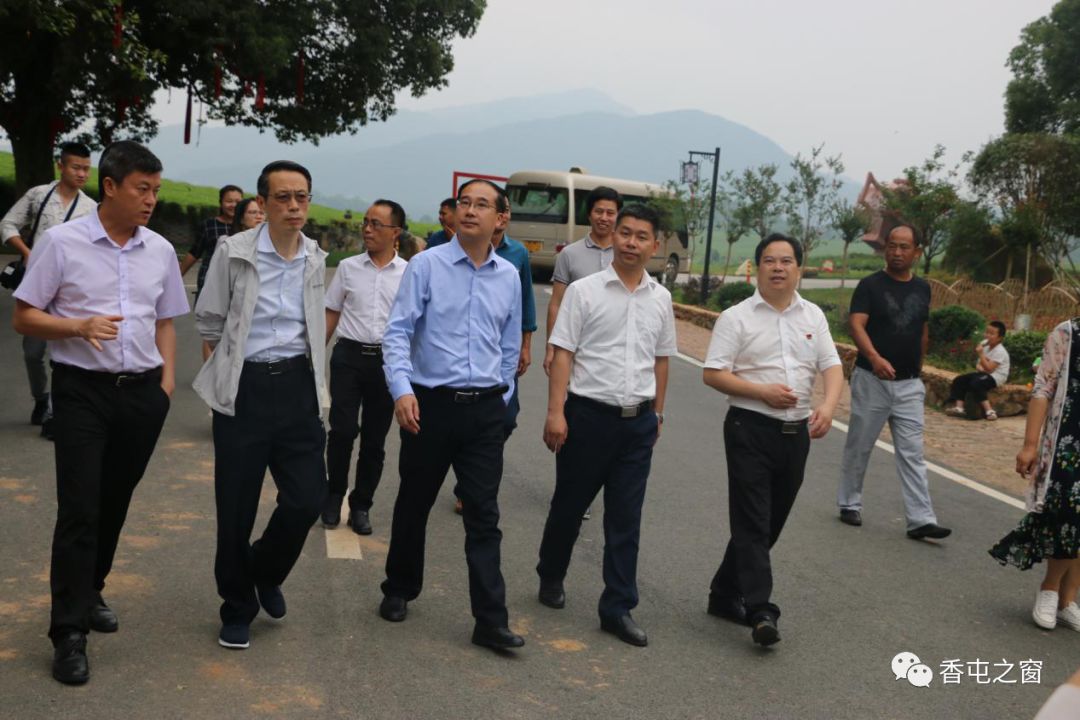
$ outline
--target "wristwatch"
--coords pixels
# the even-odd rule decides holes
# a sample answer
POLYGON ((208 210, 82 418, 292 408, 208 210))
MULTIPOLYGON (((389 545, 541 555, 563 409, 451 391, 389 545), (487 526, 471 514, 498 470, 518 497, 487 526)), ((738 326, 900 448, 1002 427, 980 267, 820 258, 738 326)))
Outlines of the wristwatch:
POLYGON ((662 412, 656 412, 655 414, 657 418, 659 423, 664 423, 664 413, 662 412))

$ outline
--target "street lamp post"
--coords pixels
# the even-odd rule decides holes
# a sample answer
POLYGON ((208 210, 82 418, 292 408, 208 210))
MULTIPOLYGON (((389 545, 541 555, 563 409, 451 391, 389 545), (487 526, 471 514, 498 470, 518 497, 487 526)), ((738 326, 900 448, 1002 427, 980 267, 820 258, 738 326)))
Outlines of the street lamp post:
POLYGON ((698 156, 711 159, 713 164, 713 173, 711 191, 709 216, 707 232, 703 274, 702 273, 700 300, 703 307, 707 301, 709 289, 709 267, 711 256, 718 176, 721 150, 718 146, 714 152, 688 151, 690 160, 683 164, 683 181, 688 182, 687 178, 691 176, 695 182, 698 176, 698 163, 694 161, 694 157, 698 156))

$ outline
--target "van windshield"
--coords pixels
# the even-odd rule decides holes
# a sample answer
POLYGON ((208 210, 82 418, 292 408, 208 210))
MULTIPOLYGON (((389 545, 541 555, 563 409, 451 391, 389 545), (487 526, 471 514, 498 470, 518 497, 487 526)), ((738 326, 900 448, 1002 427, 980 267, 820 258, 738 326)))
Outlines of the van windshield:
POLYGON ((520 185, 508 185, 506 190, 511 206, 513 220, 543 223, 565 224, 568 219, 569 196, 567 188, 520 185))

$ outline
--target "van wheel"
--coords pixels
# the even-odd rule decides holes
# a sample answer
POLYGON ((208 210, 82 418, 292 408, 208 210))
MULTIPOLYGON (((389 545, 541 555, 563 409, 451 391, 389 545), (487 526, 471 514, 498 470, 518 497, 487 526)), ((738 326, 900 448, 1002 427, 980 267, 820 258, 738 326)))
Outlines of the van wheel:
POLYGON ((673 255, 668 258, 662 274, 662 283, 670 289, 674 287, 677 278, 679 265, 677 256, 673 255))

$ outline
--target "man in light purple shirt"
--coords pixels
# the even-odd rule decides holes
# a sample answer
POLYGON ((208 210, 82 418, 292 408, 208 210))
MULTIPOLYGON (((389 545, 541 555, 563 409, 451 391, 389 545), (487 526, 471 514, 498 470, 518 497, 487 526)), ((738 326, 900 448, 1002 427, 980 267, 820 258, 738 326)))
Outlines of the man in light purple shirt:
POLYGON ((175 382, 176 335, 172 319, 189 311, 175 252, 169 241, 145 227, 155 206, 161 183, 161 162, 148 149, 132 141, 121 141, 107 148, 98 167, 100 204, 94 213, 50 229, 35 248, 30 267, 16 293, 15 331, 48 341, 52 359, 58 511, 53 541, 50 578, 52 605, 49 635, 54 645, 53 677, 66 684, 83 684, 90 678, 85 646, 87 631, 114 632, 119 628, 116 615, 101 597, 133 491, 145 471, 167 414, 175 382))

